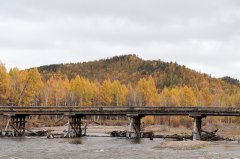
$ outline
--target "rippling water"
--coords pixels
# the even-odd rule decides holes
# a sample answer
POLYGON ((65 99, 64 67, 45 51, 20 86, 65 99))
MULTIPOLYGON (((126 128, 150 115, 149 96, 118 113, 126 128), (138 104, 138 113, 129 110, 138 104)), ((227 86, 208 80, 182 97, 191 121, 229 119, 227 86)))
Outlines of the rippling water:
POLYGON ((78 140, 66 139, 56 139, 34 138, 25 137, 23 138, 0 138, 0 159, 7 159, 20 158, 33 159, 54 158, 63 159, 67 158, 74 159, 78 158, 91 159, 104 159, 108 158, 125 159, 143 159, 176 158, 180 158, 184 159, 189 158, 198 158, 202 157, 211 158, 235 158, 240 157, 240 144, 233 142, 216 142, 211 146, 202 149, 194 150, 181 150, 159 149, 155 149, 152 147, 159 145, 163 140, 159 139, 155 139, 152 141, 148 139, 142 139, 139 141, 134 140, 130 140, 123 138, 99 137, 84 137, 78 140))

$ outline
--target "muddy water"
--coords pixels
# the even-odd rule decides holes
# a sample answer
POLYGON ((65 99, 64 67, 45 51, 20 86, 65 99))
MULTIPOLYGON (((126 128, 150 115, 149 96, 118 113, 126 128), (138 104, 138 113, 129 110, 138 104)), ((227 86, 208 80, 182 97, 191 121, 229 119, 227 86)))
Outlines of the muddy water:
POLYGON ((181 150, 159 149, 154 149, 153 147, 158 145, 164 140, 158 139, 154 139, 152 142, 148 139, 141 139, 140 141, 130 140, 123 138, 99 137, 84 137, 79 140, 57 139, 33 138, 26 137, 24 138, 0 138, 0 159, 11 159, 15 158, 17 159, 21 158, 32 159, 47 159, 49 158, 64 159, 68 158, 73 159, 81 158, 88 159, 105 159, 109 158, 120 159, 145 159, 178 158, 184 159, 189 158, 240 158, 240 144, 236 142, 214 142, 213 145, 209 146, 205 148, 194 150, 181 150))

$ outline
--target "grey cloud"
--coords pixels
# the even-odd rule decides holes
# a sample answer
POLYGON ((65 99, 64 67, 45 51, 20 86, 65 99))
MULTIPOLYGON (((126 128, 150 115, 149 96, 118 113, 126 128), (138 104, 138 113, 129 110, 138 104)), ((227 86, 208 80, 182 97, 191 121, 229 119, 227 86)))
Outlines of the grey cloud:
POLYGON ((200 1, 192 0, 185 0, 181 1, 175 0, 150 0, 152 1, 142 0, 121 1, 113 0, 45 0, 38 1, 24 0, 10 0, 8 1, 0 1, 0 60, 11 66, 18 66, 22 68, 45 64, 67 62, 74 62, 97 59, 117 55, 129 53, 135 53, 144 58, 151 59, 162 59, 168 61, 176 61, 198 70, 203 70, 216 76, 231 75, 236 78, 240 78, 240 74, 238 72, 240 60, 239 48, 240 38, 240 2, 237 0, 204 0, 200 1), (28 57, 27 59, 21 58, 21 55, 28 57))

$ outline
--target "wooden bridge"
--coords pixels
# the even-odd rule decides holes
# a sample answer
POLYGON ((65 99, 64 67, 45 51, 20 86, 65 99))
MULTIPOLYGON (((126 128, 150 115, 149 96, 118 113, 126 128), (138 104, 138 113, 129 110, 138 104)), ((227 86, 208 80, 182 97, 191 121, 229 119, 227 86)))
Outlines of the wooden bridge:
POLYGON ((112 116, 126 116, 131 118, 131 128, 134 133, 134 137, 141 137, 141 118, 147 115, 160 116, 188 116, 194 118, 193 140, 201 140, 201 128, 202 118, 209 116, 240 116, 240 108, 234 108, 212 107, 98 107, 100 106, 92 107, 76 107, 70 106, 66 107, 62 106, 54 107, 36 106, 32 107, 26 106, 0 106, 0 115, 9 117, 9 121, 7 125, 11 125, 15 132, 15 135, 19 136, 24 134, 25 129, 26 117, 32 115, 63 115, 69 117, 69 123, 70 127, 73 131, 76 137, 80 137, 82 133, 81 122, 81 117, 88 115, 92 115, 105 116, 103 115, 112 116))

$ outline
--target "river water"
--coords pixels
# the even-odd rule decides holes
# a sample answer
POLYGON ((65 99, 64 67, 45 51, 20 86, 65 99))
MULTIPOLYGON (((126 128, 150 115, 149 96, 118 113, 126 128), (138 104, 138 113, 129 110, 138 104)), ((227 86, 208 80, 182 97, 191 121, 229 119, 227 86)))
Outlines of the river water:
POLYGON ((70 139, 50 139, 35 137, 24 137, 22 138, 0 138, 0 159, 23 159, 21 158, 30 159, 83 159, 106 159, 110 158, 117 159, 146 159, 177 158, 181 159, 194 158, 202 159, 203 158, 240 158, 240 144, 236 142, 215 142, 210 146, 201 149, 193 150, 182 150, 160 149, 155 149, 154 147, 160 144, 164 141, 161 139, 155 139, 152 141, 148 139, 142 139, 139 141, 122 138, 102 137, 84 137, 80 139, 76 140, 70 139))

